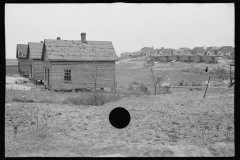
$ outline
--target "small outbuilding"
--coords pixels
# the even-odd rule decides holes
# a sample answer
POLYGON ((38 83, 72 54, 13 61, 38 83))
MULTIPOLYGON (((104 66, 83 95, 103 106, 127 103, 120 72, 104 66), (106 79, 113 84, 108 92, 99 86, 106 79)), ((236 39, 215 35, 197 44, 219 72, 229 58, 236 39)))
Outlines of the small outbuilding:
POLYGON ((17 44, 16 55, 17 60, 18 58, 18 72, 21 76, 25 76, 28 77, 29 75, 30 66, 29 63, 29 59, 27 57, 27 51, 28 45, 26 44, 17 44))
POLYGON ((219 58, 219 56, 218 56, 212 55, 214 56, 204 56, 204 59, 206 63, 217 63, 219 58))
POLYGON ((39 81, 43 81, 44 79, 44 74, 43 63, 44 63, 41 59, 43 47, 43 42, 29 42, 28 45, 27 53, 27 57, 29 60, 30 67, 29 78, 36 83, 39 81))
POLYGON ((115 62, 119 59, 115 52, 115 50, 111 41, 86 41, 86 33, 81 33, 81 40, 61 40, 59 36, 56 41, 56 39, 45 39, 43 44, 43 48, 42 61, 44 61, 44 82, 45 88, 52 90, 73 90, 85 88, 110 88, 115 90, 116 81, 115 78, 115 62))

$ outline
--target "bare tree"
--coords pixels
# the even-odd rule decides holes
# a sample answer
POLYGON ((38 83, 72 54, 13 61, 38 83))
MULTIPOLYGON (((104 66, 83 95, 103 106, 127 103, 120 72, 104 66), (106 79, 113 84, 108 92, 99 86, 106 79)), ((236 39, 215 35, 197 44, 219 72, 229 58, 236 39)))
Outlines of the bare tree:
POLYGON ((159 75, 155 81, 154 77, 155 79, 154 75, 152 65, 153 67, 153 63, 151 61, 150 66, 151 73, 152 75, 151 74, 153 82, 154 90, 154 95, 156 95, 157 90, 157 86, 159 82, 161 79, 161 78, 159 75))

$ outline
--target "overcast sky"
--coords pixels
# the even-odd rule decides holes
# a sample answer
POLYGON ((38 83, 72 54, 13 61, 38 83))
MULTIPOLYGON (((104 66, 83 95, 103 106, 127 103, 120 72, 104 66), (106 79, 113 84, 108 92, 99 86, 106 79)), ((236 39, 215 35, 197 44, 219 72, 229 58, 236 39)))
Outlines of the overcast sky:
POLYGON ((234 7, 234 3, 220 4, 165 4, 137 4, 115 3, 111 4, 5 4, 5 26, 6 48, 6 58, 16 58, 16 44, 26 44, 29 42, 39 42, 45 39, 55 39, 59 37, 64 40, 81 40, 80 34, 85 31, 87 40, 106 41, 112 41, 115 50, 118 56, 123 52, 133 52, 141 50, 141 48, 154 46, 154 48, 172 48, 187 47, 191 48, 199 46, 215 46, 219 47, 225 45, 229 45, 234 46, 235 28, 234 7))

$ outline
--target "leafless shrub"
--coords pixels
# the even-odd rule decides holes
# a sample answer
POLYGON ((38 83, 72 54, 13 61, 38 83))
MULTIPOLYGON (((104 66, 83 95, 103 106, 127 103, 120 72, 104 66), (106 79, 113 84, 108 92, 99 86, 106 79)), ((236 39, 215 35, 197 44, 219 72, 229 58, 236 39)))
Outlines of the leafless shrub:
POLYGON ((148 88, 143 84, 137 83, 139 82, 133 81, 135 82, 131 82, 129 86, 129 89, 133 95, 134 94, 141 95, 141 94, 145 95, 149 95, 151 93, 148 92, 148 88))
POLYGON ((10 109, 11 110, 7 111, 6 116, 6 121, 9 122, 11 123, 9 124, 13 127, 14 133, 14 139, 16 139, 18 132, 19 127, 23 125, 24 125, 25 121, 24 120, 24 116, 22 112, 20 112, 20 111, 22 107, 22 105, 20 108, 16 108, 10 109))
POLYGON ((48 118, 50 117, 49 110, 48 108, 44 113, 40 115, 39 113, 39 109, 38 109, 35 111, 31 110, 30 113, 30 114, 25 112, 27 111, 24 110, 24 106, 13 107, 9 108, 8 109, 6 113, 6 119, 7 123, 5 124, 9 124, 13 126, 14 134, 14 139, 16 139, 18 134, 18 131, 21 126, 24 127, 28 127, 31 135, 32 135, 36 138, 40 138, 42 139, 47 138, 48 122, 48 118))
POLYGON ((30 115, 26 114, 26 118, 25 120, 29 128, 31 135, 35 136, 34 137, 34 138, 46 139, 48 136, 48 124, 49 120, 47 120, 51 117, 50 115, 49 108, 41 114, 39 114, 39 109, 38 109, 35 111, 32 110, 30 113, 30 115))
POLYGON ((165 86, 166 85, 162 86, 159 85, 157 94, 171 94, 172 92, 170 90, 170 86, 167 85, 165 86))

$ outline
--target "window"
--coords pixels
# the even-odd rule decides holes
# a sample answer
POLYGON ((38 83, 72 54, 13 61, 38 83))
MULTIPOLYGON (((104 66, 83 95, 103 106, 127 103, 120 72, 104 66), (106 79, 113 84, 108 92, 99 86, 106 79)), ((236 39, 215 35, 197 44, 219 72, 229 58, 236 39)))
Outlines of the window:
POLYGON ((71 82, 71 70, 65 69, 64 72, 64 81, 71 82))

